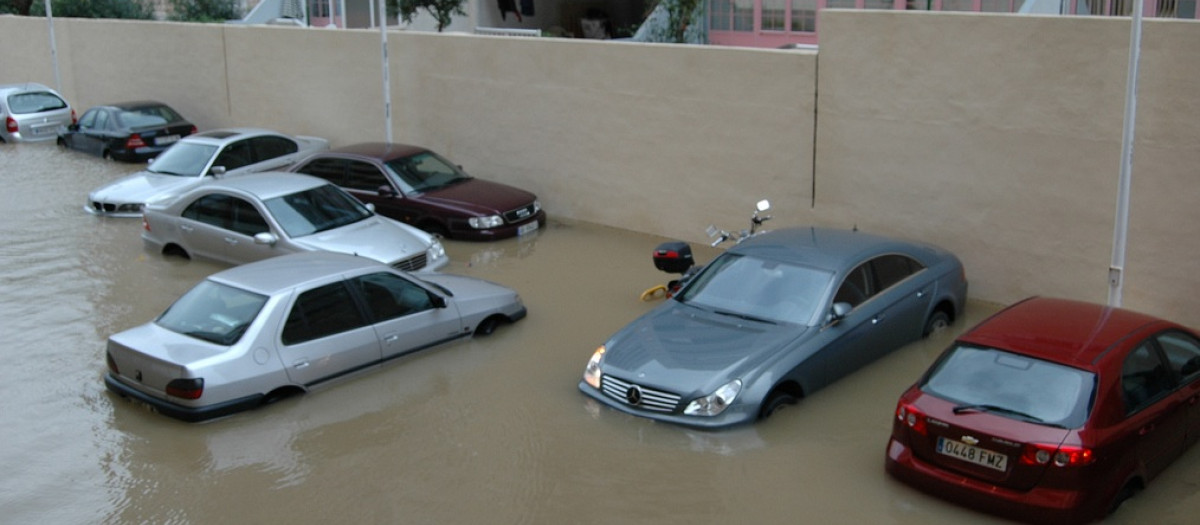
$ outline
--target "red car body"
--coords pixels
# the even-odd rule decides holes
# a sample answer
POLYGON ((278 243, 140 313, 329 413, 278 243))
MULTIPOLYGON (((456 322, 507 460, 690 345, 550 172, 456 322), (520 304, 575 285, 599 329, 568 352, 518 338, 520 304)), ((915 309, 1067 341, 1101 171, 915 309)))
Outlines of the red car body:
POLYGON ((1061 299, 1031 298, 1005 309, 961 335, 914 385, 900 397, 886 454, 886 471, 897 479, 933 495, 990 513, 1027 522, 1080 523, 1101 519, 1143 487, 1200 437, 1200 335, 1178 324, 1126 310, 1061 299))

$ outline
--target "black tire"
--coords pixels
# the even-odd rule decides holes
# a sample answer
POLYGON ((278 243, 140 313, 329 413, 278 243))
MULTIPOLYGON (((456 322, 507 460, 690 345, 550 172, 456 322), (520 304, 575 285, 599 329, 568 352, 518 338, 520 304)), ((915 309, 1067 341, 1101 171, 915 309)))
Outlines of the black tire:
POLYGON ((767 419, 771 417, 788 406, 795 405, 800 400, 794 395, 785 391, 775 391, 770 394, 760 410, 760 419, 767 419))
POLYGON ((477 336, 487 336, 493 334, 500 323, 499 318, 493 316, 485 319, 476 327, 475 334, 477 336))
POLYGON ((951 320, 948 314, 941 310, 935 310, 928 319, 924 328, 923 335, 927 337, 931 335, 942 331, 948 328, 951 323, 951 320))
POLYGON ((1124 502, 1134 497, 1139 492, 1140 486, 1136 481, 1132 480, 1127 482, 1112 500, 1107 511, 1107 515, 1110 515, 1116 512, 1124 502))

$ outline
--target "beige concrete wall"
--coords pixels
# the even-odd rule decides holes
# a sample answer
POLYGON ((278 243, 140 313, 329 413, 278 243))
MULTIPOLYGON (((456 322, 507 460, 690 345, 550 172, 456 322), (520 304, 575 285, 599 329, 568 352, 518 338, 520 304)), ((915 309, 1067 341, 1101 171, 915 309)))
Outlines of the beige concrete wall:
MULTIPOLYGON (((829 10, 821 13, 821 51, 791 51, 398 32, 388 33, 393 139, 438 149, 477 175, 537 191, 551 215, 701 242, 706 224, 740 229, 757 198, 772 198, 776 226, 806 224, 853 227, 934 242, 958 252, 967 265, 974 298, 1005 303, 1036 293, 1104 302, 1111 255, 1129 32, 1128 19, 994 16, 829 10)), ((336 145, 385 138, 379 32, 372 31, 55 19, 64 93, 80 108, 113 100, 157 98, 175 106, 204 128, 253 125, 327 137, 336 145)), ((1200 34, 1196 23, 1146 20, 1125 305, 1200 326, 1200 277, 1192 270, 1200 250, 1196 138, 1200 112, 1191 90, 1200 80, 1191 56, 1200 34)), ((0 83, 31 79, 53 85, 45 20, 0 16, 0 32, 17 44, 0 48, 0 83)))

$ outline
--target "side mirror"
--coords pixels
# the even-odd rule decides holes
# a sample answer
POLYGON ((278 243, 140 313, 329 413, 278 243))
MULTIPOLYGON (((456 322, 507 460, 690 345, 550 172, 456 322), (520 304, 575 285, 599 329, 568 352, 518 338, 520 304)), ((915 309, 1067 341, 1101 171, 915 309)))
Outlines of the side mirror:
POLYGON ((377 190, 377 194, 381 197, 389 198, 397 196, 397 194, 390 185, 381 185, 377 190))
POLYGON ((833 304, 828 317, 827 322, 828 325, 833 325, 838 323, 848 315, 848 314, 853 308, 851 304, 844 302, 838 302, 833 304))
POLYGON ((431 300, 434 306, 438 308, 447 308, 447 302, 445 298, 439 295, 435 294, 430 294, 431 300))
POLYGON ((78 124, 76 123, 72 123, 67 126, 68 131, 78 131, 80 128, 78 124))
POLYGON ((364 205, 370 212, 374 213, 376 210, 375 205, 372 203, 364 203, 364 205))
POLYGON ((210 170, 210 174, 218 177, 223 176, 226 172, 225 166, 213 166, 210 170))
POLYGON ((275 235, 269 232, 262 232, 254 235, 254 240, 255 244, 274 246, 278 239, 275 235))

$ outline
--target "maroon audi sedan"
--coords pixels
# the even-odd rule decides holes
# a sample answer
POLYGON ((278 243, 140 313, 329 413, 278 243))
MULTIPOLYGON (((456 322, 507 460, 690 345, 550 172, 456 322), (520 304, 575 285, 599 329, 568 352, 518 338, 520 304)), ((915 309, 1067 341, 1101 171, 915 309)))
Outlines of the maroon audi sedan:
POLYGON ((545 224, 546 216, 534 194, 514 187, 471 177, 459 167, 436 153, 422 147, 393 143, 359 143, 319 153, 297 162, 290 170, 322 178, 346 190, 365 203, 373 204, 378 213, 444 237, 465 240, 493 240, 534 233, 545 224))
POLYGON ((1061 299, 1031 298, 1005 309, 961 335, 899 400, 886 453, 886 471, 901 481, 945 499, 991 513, 1028 522, 1079 523, 1101 519, 1138 492, 1200 437, 1200 334, 1178 324, 1126 310, 1061 299))

